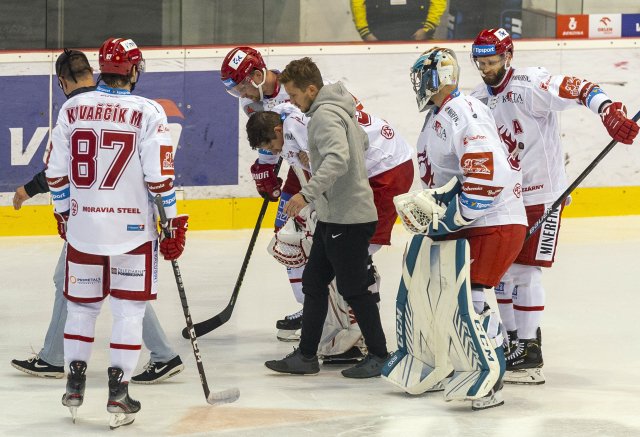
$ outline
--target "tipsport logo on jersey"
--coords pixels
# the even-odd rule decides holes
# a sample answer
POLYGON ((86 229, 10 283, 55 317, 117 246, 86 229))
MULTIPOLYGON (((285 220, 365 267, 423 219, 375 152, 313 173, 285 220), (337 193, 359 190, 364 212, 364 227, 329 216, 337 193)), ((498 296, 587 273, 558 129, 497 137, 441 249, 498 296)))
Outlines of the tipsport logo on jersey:
MULTIPOLYGON (((161 105, 167 114, 168 125, 161 128, 170 130, 175 161, 163 160, 165 173, 175 172, 177 186, 202 186, 237 185, 238 179, 239 101, 227 93, 221 83, 219 71, 200 71, 196 72, 170 72, 144 73, 134 94, 153 99, 161 105)), ((44 168, 43 158, 46 146, 49 142, 49 93, 52 86, 47 75, 17 76, 0 76, 0 86, 3 90, 3 115, 0 119, 0 192, 12 192, 19 186, 23 185, 44 168)), ((52 120, 55 124, 60 108, 66 99, 53 80, 52 120)))

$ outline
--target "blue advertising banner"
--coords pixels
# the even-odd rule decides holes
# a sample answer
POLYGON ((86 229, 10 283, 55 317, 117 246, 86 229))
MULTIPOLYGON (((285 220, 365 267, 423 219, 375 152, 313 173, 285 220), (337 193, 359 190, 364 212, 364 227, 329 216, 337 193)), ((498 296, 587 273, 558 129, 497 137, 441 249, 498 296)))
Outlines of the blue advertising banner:
POLYGON ((622 14, 622 37, 636 37, 640 36, 640 14, 622 14))
MULTIPOLYGON (((176 186, 201 186, 234 185, 238 183, 238 100, 227 94, 221 84, 219 72, 202 71, 198 72, 178 72, 144 73, 134 93, 158 101, 164 108, 167 114, 173 140, 178 146, 175 159, 176 186)), ((0 107, 0 192, 13 192, 15 188, 28 182, 33 176, 44 168, 42 158, 48 138, 49 111, 47 107, 49 99, 49 76, 0 76, 3 103, 0 107)), ((64 101, 65 97, 54 81, 53 104, 53 124, 64 101)))

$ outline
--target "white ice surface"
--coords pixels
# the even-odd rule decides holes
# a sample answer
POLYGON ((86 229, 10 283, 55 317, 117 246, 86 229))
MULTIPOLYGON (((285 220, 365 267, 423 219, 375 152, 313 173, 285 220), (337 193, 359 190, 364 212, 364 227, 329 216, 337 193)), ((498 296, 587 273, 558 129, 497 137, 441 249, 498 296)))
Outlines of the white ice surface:
MULTIPOLYGON (((290 376, 273 374, 262 365, 265 360, 280 358, 292 350, 292 345, 275 340, 275 320, 298 309, 289 288, 284 270, 263 250, 271 235, 267 228, 261 232, 231 321, 198 341, 212 391, 239 386, 242 396, 236 403, 221 407, 210 407, 205 401, 189 342, 180 336, 184 320, 169 262, 161 262, 160 297, 154 305, 167 334, 185 362, 186 371, 160 385, 130 387, 131 395, 142 402, 142 409, 133 425, 112 432, 124 435, 340 436, 568 436, 640 436, 640 347, 637 340, 639 299, 637 249, 640 244, 640 216, 565 220, 557 263, 542 276, 548 293, 543 327, 545 386, 505 386, 505 406, 481 412, 471 412, 468 403, 444 403, 441 393, 412 397, 378 378, 364 381, 344 379, 337 368, 324 366, 318 376, 290 376)), ((106 407, 106 374, 111 317, 107 303, 99 319, 84 405, 79 409, 77 423, 73 426, 68 410, 60 404, 66 380, 47 380, 22 374, 9 365, 11 358, 27 359, 31 346, 39 351, 50 319, 53 296, 52 274, 62 243, 55 237, 10 237, 0 239, 0 324, 0 436, 81 436, 109 434, 106 407)), ((201 321, 224 308, 231 294, 250 236, 250 231, 194 231, 188 233, 188 245, 180 264, 194 321, 201 321)), ((383 249, 374 259, 383 277, 382 319, 390 348, 395 347, 394 308, 402 253, 409 234, 396 225, 392 247, 383 249)), ((148 359, 148 352, 143 350, 138 368, 148 359)))

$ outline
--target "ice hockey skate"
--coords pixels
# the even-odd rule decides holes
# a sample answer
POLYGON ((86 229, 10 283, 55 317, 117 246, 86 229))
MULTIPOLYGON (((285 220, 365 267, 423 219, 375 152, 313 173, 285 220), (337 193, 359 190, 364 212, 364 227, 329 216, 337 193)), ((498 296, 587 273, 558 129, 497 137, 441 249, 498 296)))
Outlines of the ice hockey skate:
POLYGON ((75 423, 77 416, 77 408, 82 405, 86 383, 86 362, 82 361, 72 361, 70 364, 70 370, 67 379, 66 392, 62 398, 62 405, 68 407, 72 416, 73 423, 75 423))
POLYGON ((277 336, 278 340, 287 342, 290 341, 299 341, 300 337, 300 331, 302 327, 302 309, 297 312, 286 316, 282 319, 277 321, 276 326, 278 330, 277 336))
POLYGON ((504 379, 505 383, 532 385, 538 385, 546 383, 542 370, 544 364, 539 341, 538 339, 520 339, 517 348, 508 355, 506 359, 506 373, 504 379))
POLYGON ((481 398, 472 401, 472 410, 474 411, 483 410, 503 405, 504 401, 502 391, 503 387, 503 383, 502 379, 499 379, 494 386, 487 395, 481 398))
POLYGON ((109 425, 111 429, 115 429, 121 426, 128 425, 134 422, 136 413, 142 408, 140 402, 133 399, 128 395, 128 382, 121 382, 123 376, 123 372, 120 368, 108 367, 108 376, 109 396, 107 406, 107 410, 111 415, 109 425))

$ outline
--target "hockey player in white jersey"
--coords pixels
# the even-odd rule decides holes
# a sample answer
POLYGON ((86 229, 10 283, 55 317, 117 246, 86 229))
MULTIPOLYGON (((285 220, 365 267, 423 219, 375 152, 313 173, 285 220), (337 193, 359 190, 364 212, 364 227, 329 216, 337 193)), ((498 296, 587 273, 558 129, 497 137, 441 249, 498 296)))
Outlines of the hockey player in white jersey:
MULTIPOLYGON (((619 102, 613 102, 597 84, 576 77, 551 74, 542 67, 519 68, 513 66, 513 42, 508 32, 501 28, 483 30, 477 36, 472 46, 472 58, 484 81, 471 94, 486 103, 494 116, 502 139, 508 148, 512 164, 521 166, 523 177, 522 191, 529 224, 534 224, 567 187, 557 112, 583 106, 600 117, 609 135, 616 141, 630 145, 638 132, 638 124, 627 118, 625 106, 619 102)), ((541 282, 542 267, 551 267, 554 261, 560 226, 561 209, 550 215, 539 231, 526 242, 516 260, 502 279, 497 291, 501 314, 511 342, 505 382, 532 384, 541 384, 545 381, 542 372, 543 360, 541 350, 539 328, 545 304, 545 292, 541 282)))
POLYGON ((68 302, 68 314, 64 332, 65 363, 69 366, 67 389, 62 399, 63 405, 69 407, 75 422, 77 409, 83 403, 86 380, 85 374, 94 340, 96 319, 105 298, 109 295, 113 318, 108 375, 109 396, 107 403, 111 429, 132 423, 141 404, 128 395, 128 383, 138 360, 141 348, 142 321, 147 301, 157 298, 157 247, 166 259, 176 259, 183 252, 188 216, 177 216, 174 180, 173 153, 166 115, 160 105, 148 99, 130 94, 144 69, 142 53, 131 39, 108 38, 99 50, 100 79, 105 83, 95 90, 72 97, 62 106, 52 138, 52 145, 46 174, 53 198, 59 234, 67 241, 65 295, 68 302), (160 193, 165 204, 172 236, 159 242, 152 196, 160 193))
MULTIPOLYGON (((276 106, 289 101, 289 96, 278 81, 280 71, 268 69, 259 51, 251 47, 242 46, 231 49, 223 61, 221 68, 221 79, 229 94, 240 99, 240 106, 247 115, 257 112, 271 110, 276 106)), ((283 179, 275 175, 275 167, 280 157, 260 148, 258 158, 250 169, 259 194, 270 201, 279 202, 274 226, 276 232, 283 227, 288 218, 282 210, 287 201, 301 189, 300 180, 290 168, 283 185, 283 179)), ((282 341, 298 341, 302 320, 302 311, 299 310, 276 321, 277 338, 282 341)), ((302 268, 289 267, 287 271, 289 281, 298 302, 302 306, 302 268)), ((356 100, 357 109, 362 109, 362 105, 356 100)))
MULTIPOLYGON (((280 71, 268 70, 260 52, 251 47, 241 46, 230 50, 223 61, 221 69, 221 79, 229 94, 240 99, 241 108, 248 115, 265 110, 272 110, 275 106, 289 101, 289 97, 284 88, 277 80, 280 71)), ((257 159, 250 170, 258 192, 261 196, 272 202, 279 202, 274 226, 276 231, 284 226, 287 218, 283 211, 284 205, 289 198, 300 190, 300 183, 294 172, 290 169, 283 187, 283 180, 274 173, 279 157, 261 149, 257 159)), ((284 341, 297 340, 300 336, 296 333, 301 329, 302 312, 299 310, 277 321, 278 339, 284 341)), ((298 268, 287 268, 287 274, 295 296, 301 295, 301 284, 302 270, 298 268)))
POLYGON ((421 235, 415 237, 405 258, 405 267, 397 302, 398 350, 389 361, 383 373, 387 379, 411 393, 420 393, 433 388, 453 371, 452 378, 444 387, 446 400, 472 400, 472 409, 485 409, 502 404, 502 375, 504 371, 504 356, 499 318, 485 303, 485 289, 494 288, 521 248, 526 229, 526 217, 521 197, 520 172, 510 166, 506 151, 499 138, 493 118, 487 108, 478 100, 459 91, 459 66, 453 50, 435 47, 420 56, 411 69, 411 77, 420 112, 428 110, 423 128, 418 140, 417 151, 424 191, 406 194, 395 199, 400 217, 412 232, 425 235, 435 242, 432 250, 416 251, 416 247, 431 244, 421 235), (443 258, 451 244, 467 245, 468 249, 456 252, 455 260, 443 258), (446 265, 456 264, 460 277, 447 277, 444 272, 446 265), (415 286, 418 275, 430 270, 426 286, 415 286), (411 299, 415 296, 424 299, 419 306, 411 299), (459 255, 467 252, 467 262, 459 259, 459 255), (444 318, 439 307, 448 308, 444 318), (467 328, 452 331, 458 324, 467 328), (430 297, 424 298, 426 288, 430 297), (439 375, 431 380, 431 373, 439 375))
MULTIPOLYGON (((357 120, 368 135, 369 147, 365 154, 367 172, 373 193, 378 216, 376 231, 370 241, 369 250, 369 273, 370 289, 378 298, 380 278, 373 263, 372 256, 384 245, 389 245, 392 229, 397 216, 393 203, 393 197, 409 190, 413 181, 412 148, 386 121, 362 111, 357 111, 357 120)), ((276 106, 274 110, 252 115, 247 124, 247 132, 251 148, 268 150, 275 155, 282 155, 292 167, 309 173, 313 172, 309 162, 308 153, 307 125, 310 119, 293 105, 288 103, 276 106)), ((347 330, 356 322, 347 311, 346 304, 339 294, 331 293, 332 302, 319 349, 319 354, 325 357, 325 362, 342 362, 346 359, 363 357, 356 348, 351 348, 359 338, 348 335, 352 333, 341 332, 340 325, 347 330)), ((274 238, 270 244, 270 252, 282 263, 287 264, 287 256, 284 252, 290 249, 289 256, 296 255, 292 261, 302 272, 309 251, 312 232, 302 229, 293 238, 294 247, 290 247, 288 242, 282 240, 291 238, 289 227, 293 226, 290 219, 283 229, 274 238), (298 242, 309 242, 309 248, 298 242)), ((305 298, 300 289, 300 293, 295 298, 302 303, 305 298)))

